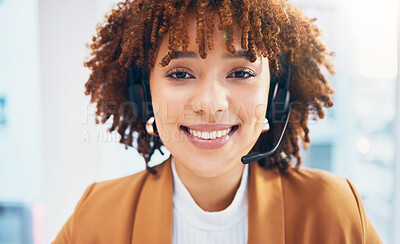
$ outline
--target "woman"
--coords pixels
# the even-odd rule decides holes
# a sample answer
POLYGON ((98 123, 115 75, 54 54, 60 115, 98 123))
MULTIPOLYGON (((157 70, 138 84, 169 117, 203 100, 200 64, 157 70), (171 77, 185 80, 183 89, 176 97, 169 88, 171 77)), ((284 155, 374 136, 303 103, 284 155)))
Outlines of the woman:
POLYGON ((321 72, 320 66, 324 66, 333 74, 333 68, 327 58, 332 55, 318 39, 319 29, 295 7, 284 1, 271 1, 267 0, 179 1, 138 0, 121 3, 109 16, 105 25, 99 27, 91 45, 92 57, 85 65, 93 71, 86 85, 86 92, 97 105, 97 114, 104 124, 112 115, 113 123, 110 131, 117 130, 121 137, 121 143, 131 147, 135 131, 137 148, 146 161, 147 170, 127 177, 93 184, 86 190, 75 210, 58 235, 54 243, 305 243, 380 243, 379 237, 364 211, 361 198, 350 182, 345 179, 323 171, 299 168, 301 161, 298 142, 299 135, 305 145, 309 143, 307 120, 310 112, 324 118, 323 106, 330 108, 333 104, 330 97, 334 92, 321 72), (158 166, 149 167, 148 162, 156 149, 163 145, 171 152, 170 157, 158 166), (241 158, 251 152, 266 152, 267 154, 241 158))

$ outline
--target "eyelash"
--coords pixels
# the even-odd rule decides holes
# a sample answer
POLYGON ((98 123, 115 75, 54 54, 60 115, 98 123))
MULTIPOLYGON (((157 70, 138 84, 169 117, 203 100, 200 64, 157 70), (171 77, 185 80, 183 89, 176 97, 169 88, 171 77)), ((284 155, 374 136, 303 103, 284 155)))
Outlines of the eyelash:
MULTIPOLYGON (((175 75, 178 73, 184 73, 192 77, 186 78, 188 79, 193 79, 194 77, 194 76, 190 74, 184 69, 180 68, 169 70, 165 76, 173 79, 178 80, 187 79, 185 78, 181 78, 173 77, 173 75, 175 75)), ((245 77, 232 77, 230 78, 235 78, 240 79, 238 78, 244 79, 248 78, 253 77, 256 75, 255 72, 249 69, 245 68, 237 68, 239 69, 235 69, 228 77, 237 72, 244 72, 249 76, 245 77)))
POLYGON ((190 79, 191 79, 195 78, 183 69, 179 68, 175 68, 177 69, 173 69, 167 72, 168 73, 164 76, 167 77, 178 80, 183 79, 185 78, 181 78, 173 77, 172 76, 178 73, 185 73, 191 76, 190 79))
POLYGON ((244 72, 248 74, 248 76, 246 77, 233 77, 236 78, 248 78, 253 77, 255 76, 255 72, 250 69, 244 68, 237 68, 239 69, 235 69, 229 76, 232 74, 236 73, 237 72, 244 72))

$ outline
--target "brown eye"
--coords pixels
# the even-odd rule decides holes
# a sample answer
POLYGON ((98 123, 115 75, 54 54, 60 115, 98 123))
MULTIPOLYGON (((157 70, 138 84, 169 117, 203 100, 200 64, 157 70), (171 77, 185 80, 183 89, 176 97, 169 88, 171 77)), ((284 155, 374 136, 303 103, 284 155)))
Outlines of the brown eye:
POLYGON ((165 77, 169 77, 175 79, 192 79, 195 77, 193 76, 187 72, 183 70, 179 69, 175 69, 170 71, 165 75, 165 77))
POLYGON ((173 74, 169 76, 172 77, 180 79, 189 78, 188 76, 189 74, 185 72, 176 72, 173 74))
POLYGON ((231 78, 245 78, 254 77, 255 75, 253 71, 249 69, 242 68, 240 69, 235 71, 231 73, 228 77, 231 78))

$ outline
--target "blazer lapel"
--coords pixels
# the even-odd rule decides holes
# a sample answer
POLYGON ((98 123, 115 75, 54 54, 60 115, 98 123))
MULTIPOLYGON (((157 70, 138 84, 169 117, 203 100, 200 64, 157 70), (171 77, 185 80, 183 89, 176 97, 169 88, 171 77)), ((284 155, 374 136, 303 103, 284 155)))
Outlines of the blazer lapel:
POLYGON ((131 244, 145 243, 148 244, 172 243, 173 213, 173 186, 171 166, 171 156, 160 165, 155 167, 157 171, 157 175, 148 174, 138 199, 138 203, 133 225, 133 234, 131 244))
POLYGON ((263 168, 258 165, 258 162, 255 162, 250 165, 249 199, 248 216, 248 244, 256 244, 265 243, 278 244, 285 243, 283 196, 280 174, 276 168, 272 170, 263 168))

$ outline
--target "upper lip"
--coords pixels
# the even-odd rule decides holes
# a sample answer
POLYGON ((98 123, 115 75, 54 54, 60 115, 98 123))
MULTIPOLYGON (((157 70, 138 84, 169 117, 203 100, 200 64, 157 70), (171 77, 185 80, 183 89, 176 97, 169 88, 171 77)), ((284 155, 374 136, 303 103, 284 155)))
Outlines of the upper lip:
POLYGON ((225 130, 230 128, 233 126, 238 125, 236 124, 195 124, 193 125, 181 125, 183 126, 193 130, 200 131, 212 131, 225 130))

